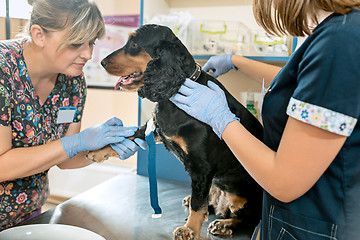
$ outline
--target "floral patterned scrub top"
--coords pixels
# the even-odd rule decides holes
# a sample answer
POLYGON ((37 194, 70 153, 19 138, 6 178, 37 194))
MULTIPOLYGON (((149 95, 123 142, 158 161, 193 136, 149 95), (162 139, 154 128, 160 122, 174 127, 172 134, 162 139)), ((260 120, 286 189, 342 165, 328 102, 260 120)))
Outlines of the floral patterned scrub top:
MULTIPOLYGON (((12 148, 18 148, 35 146, 48 143, 58 139, 66 133, 70 123, 63 123, 57 124, 57 118, 60 107, 75 107, 75 112, 73 122, 80 122, 85 101, 86 95, 86 85, 83 75, 75 77, 67 76, 63 74, 59 74, 54 87, 52 91, 43 104, 32 85, 22 53, 25 40, 19 39, 20 40, 0 41, 0 126, 10 126, 12 130, 12 148)), ((43 205, 49 194, 48 170, 43 172, 27 177, 10 181, 0 182, 0 230, 13 226, 31 217, 34 211, 38 209, 43 205)))

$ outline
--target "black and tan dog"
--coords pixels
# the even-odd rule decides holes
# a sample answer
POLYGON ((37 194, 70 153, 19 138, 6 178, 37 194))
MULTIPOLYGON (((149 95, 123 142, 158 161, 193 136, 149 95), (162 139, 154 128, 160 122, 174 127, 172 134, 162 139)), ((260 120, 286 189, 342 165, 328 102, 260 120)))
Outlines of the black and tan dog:
MULTIPOLYGON (((193 118, 175 106, 168 98, 177 93, 186 77, 205 85, 209 80, 214 82, 224 90, 231 111, 241 119, 241 123, 257 138, 262 139, 262 126, 252 114, 243 106, 224 88, 220 82, 202 70, 185 47, 168 27, 150 24, 139 27, 135 32, 131 33, 125 46, 106 57, 101 63, 108 73, 121 77, 115 87, 125 90, 137 90, 140 97, 145 98, 157 103, 154 115, 154 120, 157 134, 161 139, 167 149, 173 153, 183 164, 191 179, 192 191, 190 201, 190 214, 185 225, 177 228, 174 232, 174 239, 195 239, 199 238, 202 225, 208 214, 208 206, 212 205, 216 213, 230 218, 215 221, 209 225, 209 232, 218 235, 231 235, 236 226, 254 227, 260 219, 262 190, 241 165, 224 142, 220 140, 209 126, 193 118)), ((96 161, 102 161, 105 155, 112 156, 117 154, 110 147, 94 153, 90 153, 88 157, 96 161)))

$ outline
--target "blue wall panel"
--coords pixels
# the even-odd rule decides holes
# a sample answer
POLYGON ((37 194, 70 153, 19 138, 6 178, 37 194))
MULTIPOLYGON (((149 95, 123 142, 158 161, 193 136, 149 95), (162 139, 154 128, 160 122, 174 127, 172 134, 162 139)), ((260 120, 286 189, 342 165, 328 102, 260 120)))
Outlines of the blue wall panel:
MULTIPOLYGON (((184 168, 183 164, 170 152, 165 148, 163 144, 156 144, 156 163, 157 177, 160 178, 173 180, 185 182, 190 182, 190 178, 184 168)), ((138 152, 137 169, 137 174, 145 176, 148 176, 148 150, 144 150, 140 149, 138 152)))

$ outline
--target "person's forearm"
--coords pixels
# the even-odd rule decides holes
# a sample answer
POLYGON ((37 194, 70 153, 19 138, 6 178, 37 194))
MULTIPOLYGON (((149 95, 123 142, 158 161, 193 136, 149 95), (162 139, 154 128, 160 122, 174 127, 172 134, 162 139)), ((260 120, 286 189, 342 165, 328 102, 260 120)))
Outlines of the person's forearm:
MULTIPOLYGON (((69 158, 66 160, 56 165, 61 169, 72 169, 84 167, 89 165, 94 162, 87 159, 86 158, 87 150, 86 152, 82 152, 74 156, 73 158, 69 159, 69 158)), ((67 132, 65 136, 68 136, 76 134, 80 132, 81 126, 81 122, 77 123, 74 123, 70 124, 70 125, 67 132)))
POLYGON ((281 67, 276 66, 253 60, 247 58, 239 55, 232 55, 231 60, 233 64, 237 69, 246 75, 259 82, 260 83, 262 83, 263 78, 264 79, 266 88, 268 86, 269 86, 272 81, 281 69, 281 67))
POLYGON ((340 150, 346 140, 346 136, 339 135, 302 122, 293 118, 289 117, 279 146, 276 152, 268 147, 249 133, 238 121, 234 121, 228 124, 223 133, 222 136, 225 141, 239 161, 255 180, 271 195, 281 201, 285 202, 289 202, 294 200, 306 193, 318 180, 330 165, 340 150))
POLYGON ((17 148, 11 149, 4 153, 0 157, 0 182, 8 180, 11 180, 28 176, 44 171, 50 168, 55 165, 59 164, 67 160, 68 157, 62 146, 60 140, 58 140, 53 142, 38 146, 22 148, 17 148))
POLYGON ((297 173, 286 164, 282 164, 277 158, 277 152, 273 151, 249 132, 237 121, 230 122, 225 129, 222 136, 224 140, 241 164, 262 188, 278 200, 284 202, 290 202, 294 200, 305 193, 306 190, 303 181, 299 178, 297 173))
POLYGON ((275 182, 269 181, 271 173, 275 173, 274 168, 274 161, 276 153, 269 148, 259 140, 252 135, 237 121, 233 121, 227 125, 222 135, 223 140, 224 140, 236 157, 243 166, 250 174, 262 187, 268 191, 270 190, 269 187, 275 182))
POLYGON ((65 161, 56 165, 61 169, 70 169, 81 168, 89 165, 93 163, 93 161, 89 160, 86 157, 86 153, 87 155, 88 151, 84 152, 82 152, 78 154, 72 158, 65 161))

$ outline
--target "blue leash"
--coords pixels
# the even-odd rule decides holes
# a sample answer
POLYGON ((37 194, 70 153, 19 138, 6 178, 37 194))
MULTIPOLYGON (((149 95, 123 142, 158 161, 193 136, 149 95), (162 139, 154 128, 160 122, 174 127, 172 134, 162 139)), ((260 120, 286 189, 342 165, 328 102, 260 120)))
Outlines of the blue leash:
POLYGON ((150 191, 150 197, 151 207, 153 208, 154 212, 154 213, 151 218, 160 218, 161 216, 162 211, 159 205, 158 200, 157 180, 156 173, 156 145, 153 132, 152 130, 145 138, 149 148, 148 149, 148 172, 150 191))

